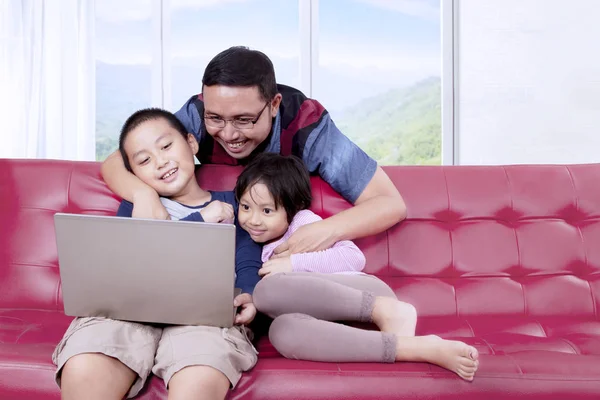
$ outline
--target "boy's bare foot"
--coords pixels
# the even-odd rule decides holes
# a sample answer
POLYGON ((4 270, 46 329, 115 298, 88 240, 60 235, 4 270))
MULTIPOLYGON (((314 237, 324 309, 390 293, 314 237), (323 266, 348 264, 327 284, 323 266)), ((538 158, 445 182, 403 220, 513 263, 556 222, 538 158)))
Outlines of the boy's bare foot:
POLYGON ((439 366, 454 372, 467 381, 472 381, 477 370, 479 363, 478 359, 479 355, 477 350, 473 347, 459 341, 446 340, 434 335, 429 336, 407 337, 398 337, 397 342, 397 346, 396 361, 428 362, 439 366))
POLYGON ((416 327, 417 317, 417 313, 415 307, 408 303, 402 302, 389 297, 376 296, 372 314, 372 319, 382 332, 392 333, 399 337, 410 336, 414 336, 416 327))

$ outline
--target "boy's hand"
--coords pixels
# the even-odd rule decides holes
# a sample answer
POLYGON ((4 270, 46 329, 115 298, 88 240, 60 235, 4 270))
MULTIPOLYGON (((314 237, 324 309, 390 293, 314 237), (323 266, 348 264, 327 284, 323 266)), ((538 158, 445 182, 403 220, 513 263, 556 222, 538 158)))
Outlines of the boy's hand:
POLYGON ((292 267, 291 259, 289 256, 287 257, 271 258, 263 264, 261 269, 258 272, 259 275, 264 277, 272 274, 284 272, 292 272, 293 268, 292 267))
POLYGON ((148 190, 134 195, 133 202, 132 218, 139 218, 160 219, 164 220, 171 219, 167 211, 161 202, 157 193, 153 190, 148 190))
POLYGON ((256 315, 257 310, 252 301, 252 296, 248 293, 242 293, 234 298, 234 307, 241 307, 241 309, 236 315, 234 323, 236 324, 247 325, 252 322, 256 315))
POLYGON ((210 203, 200 211, 200 213, 205 222, 216 223, 233 223, 234 219, 234 211, 232 205, 221 201, 215 200, 210 203))

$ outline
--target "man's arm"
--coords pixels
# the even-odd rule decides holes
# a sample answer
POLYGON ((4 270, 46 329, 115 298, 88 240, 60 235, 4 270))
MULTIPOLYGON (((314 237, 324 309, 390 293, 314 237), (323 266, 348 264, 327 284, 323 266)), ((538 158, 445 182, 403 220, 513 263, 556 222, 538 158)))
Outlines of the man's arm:
POLYGON ((342 240, 350 240, 379 233, 398 223, 406 217, 406 206, 400 194, 393 183, 376 162, 338 130, 327 114, 308 137, 303 156, 303 160, 311 172, 316 172, 339 193, 355 206, 325 220, 301 227, 284 243, 275 250, 277 254, 284 255, 321 250, 331 247, 335 243, 342 240))
POLYGON ((406 206, 402 197, 393 183, 381 167, 377 167, 375 174, 355 202, 354 206, 335 215, 326 220, 334 234, 336 240, 350 240, 379 233, 391 227, 406 218, 406 206))
POLYGON ((401 196, 389 178, 379 166, 372 179, 356 201, 354 206, 324 220, 302 226, 284 243, 275 250, 276 255, 286 255, 316 251, 329 248, 339 241, 350 240, 379 233, 389 228, 402 220, 406 217, 406 206, 401 196))

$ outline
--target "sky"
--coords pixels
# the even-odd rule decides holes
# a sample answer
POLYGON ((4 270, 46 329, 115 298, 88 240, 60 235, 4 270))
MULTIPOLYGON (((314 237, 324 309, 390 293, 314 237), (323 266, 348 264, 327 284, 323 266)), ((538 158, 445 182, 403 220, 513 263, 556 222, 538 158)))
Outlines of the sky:
MULTIPOLYGON (((395 87, 406 86, 430 76, 441 76, 440 29, 440 0, 319 0, 317 31, 312 34, 318 41, 317 67, 313 72, 313 97, 317 98, 330 109, 339 109, 349 106, 357 99, 375 95, 395 87)), ((299 74, 300 41, 298 0, 169 0, 167 46, 174 72, 179 67, 195 68, 200 77, 207 62, 220 51, 232 45, 245 45, 265 52, 274 62, 278 82, 298 86, 300 82, 299 74)), ((96 3, 96 56, 99 61, 112 64, 150 64, 158 41, 159 12, 153 9, 153 0, 103 0, 96 3)), ((185 89, 173 87, 174 103, 182 103, 185 89)))

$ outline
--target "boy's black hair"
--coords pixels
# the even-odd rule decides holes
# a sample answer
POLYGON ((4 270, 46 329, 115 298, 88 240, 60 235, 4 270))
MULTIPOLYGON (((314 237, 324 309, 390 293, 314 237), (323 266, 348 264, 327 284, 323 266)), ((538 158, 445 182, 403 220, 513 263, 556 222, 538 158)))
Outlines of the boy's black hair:
POLYGON ((262 52, 255 50, 251 50, 247 47, 243 46, 235 46, 221 52, 210 61, 205 70, 202 81, 203 87, 207 86, 220 85, 234 87, 250 87, 257 86, 264 101, 270 101, 278 93, 273 64, 269 58, 262 52))
POLYGON ((289 224, 299 211, 310 208, 312 196, 309 174, 303 162, 295 156, 284 156, 274 153, 261 153, 252 160, 248 164, 238 178, 235 188, 235 195, 238 202, 245 192, 258 183, 265 184, 274 199, 276 208, 283 207, 286 212, 289 224))
POLYGON ((186 140, 188 133, 185 127, 175 115, 168 111, 158 108, 148 108, 137 111, 128 118, 122 127, 119 139, 119 150, 123 159, 124 165, 129 172, 133 172, 126 152, 124 148, 124 143, 129 133, 143 123, 154 120, 163 119, 173 128, 183 135, 186 140))

